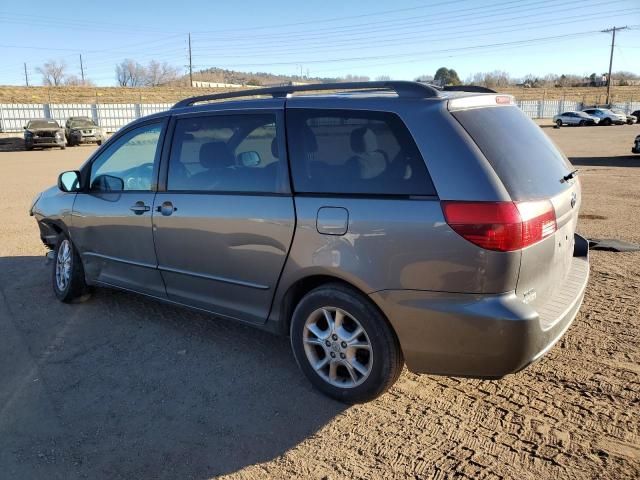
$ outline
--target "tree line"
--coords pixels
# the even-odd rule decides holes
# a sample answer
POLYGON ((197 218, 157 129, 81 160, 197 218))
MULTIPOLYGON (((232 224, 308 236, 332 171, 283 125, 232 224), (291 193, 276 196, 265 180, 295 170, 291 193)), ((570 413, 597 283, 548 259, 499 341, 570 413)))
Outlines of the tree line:
MULTIPOLYGON (((607 81, 606 74, 593 73, 583 76, 572 74, 548 74, 544 76, 529 74, 521 78, 512 77, 508 72, 499 70, 474 73, 462 81, 454 68, 439 67, 433 75, 419 75, 415 80, 442 86, 453 85, 477 85, 494 89, 512 86, 518 86, 536 88, 600 86, 606 85, 607 81)), ((115 79, 119 87, 151 87, 175 83, 185 79, 179 74, 179 69, 166 62, 150 61, 145 65, 133 59, 125 59, 115 65, 115 79)), ((216 75, 216 81, 223 83, 236 83, 227 79, 228 75, 234 74, 233 80, 252 76, 248 82, 253 85, 260 85, 262 77, 269 79, 281 81, 289 78, 296 81, 319 82, 343 82, 370 81, 370 76, 349 74, 340 77, 324 78, 313 78, 262 73, 250 74, 219 69, 198 72, 201 76, 216 75)), ((75 86, 95 86, 94 82, 87 78, 81 78, 69 72, 66 63, 62 61, 49 60, 36 69, 41 74, 43 85, 48 86, 70 85, 75 86)), ((640 83, 640 75, 629 72, 620 71, 612 73, 612 79, 615 85, 632 85, 640 83)), ((392 80, 390 75, 380 75, 373 79, 380 81, 392 80)))

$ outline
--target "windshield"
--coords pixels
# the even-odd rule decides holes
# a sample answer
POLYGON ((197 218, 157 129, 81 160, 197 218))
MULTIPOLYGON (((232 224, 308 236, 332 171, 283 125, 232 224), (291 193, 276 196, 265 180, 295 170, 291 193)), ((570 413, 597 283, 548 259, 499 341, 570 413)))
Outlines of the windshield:
POLYGON ((69 122, 69 126, 72 127, 95 127, 96 125, 93 121, 87 118, 88 119, 78 119, 70 120, 69 122))
POLYGON ((59 127, 58 123, 54 120, 33 120, 28 123, 28 128, 59 128, 59 127))

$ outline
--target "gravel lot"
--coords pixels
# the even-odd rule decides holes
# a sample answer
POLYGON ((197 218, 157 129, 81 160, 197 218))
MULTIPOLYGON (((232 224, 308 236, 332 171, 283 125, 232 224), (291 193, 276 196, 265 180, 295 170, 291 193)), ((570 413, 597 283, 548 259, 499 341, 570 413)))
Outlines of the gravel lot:
MULTIPOLYGON (((3 220, 0 249, 0 477, 10 479, 140 478, 205 479, 221 475, 242 478, 515 478, 522 479, 561 478, 640 478, 640 253, 592 252, 592 273, 583 308, 567 335, 543 360, 520 373, 496 382, 413 375, 405 371, 394 389, 376 401, 348 408, 316 393, 296 368, 287 340, 229 322, 162 305, 129 294, 99 289, 89 302, 67 306, 56 301, 50 287, 50 266, 46 266, 35 222, 26 214, 30 200, 38 191, 55 182, 57 172, 78 166, 94 147, 24 152, 19 142, 0 138, 0 208, 3 220)), ((631 143, 640 126, 545 129, 579 168, 585 196, 579 230, 588 237, 615 238, 640 243, 640 155, 630 155, 631 143)))

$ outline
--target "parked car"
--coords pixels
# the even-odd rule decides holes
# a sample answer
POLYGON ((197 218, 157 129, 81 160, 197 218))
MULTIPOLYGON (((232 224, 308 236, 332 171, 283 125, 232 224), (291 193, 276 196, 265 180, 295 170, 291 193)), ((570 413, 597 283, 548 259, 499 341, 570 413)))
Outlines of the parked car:
POLYGON ((622 125, 626 123, 627 121, 626 115, 623 115, 615 113, 612 110, 604 108, 589 108, 582 111, 596 117, 600 119, 599 125, 608 126, 614 124, 622 125))
POLYGON ((35 147, 59 147, 65 150, 64 132, 55 120, 47 119, 31 119, 24 128, 24 141, 26 150, 31 150, 35 147))
POLYGON ((631 151, 636 154, 640 154, 640 135, 639 135, 635 137, 634 144, 631 151))
POLYGON ((85 296, 92 286, 119 288, 289 335, 295 359, 310 381, 326 394, 345 402, 369 401, 388 389, 397 379, 405 362, 412 372, 495 379, 520 370, 543 356, 570 326, 582 302, 589 272, 588 241, 575 233, 582 192, 573 167, 544 133, 506 95, 440 91, 430 86, 412 82, 357 82, 353 83, 277 87, 195 97, 178 102, 171 110, 136 120, 117 132, 78 169, 61 173, 57 186, 44 191, 31 206, 43 242, 51 248, 53 292, 64 303, 85 296), (307 95, 303 92, 327 90, 332 93, 307 95), (267 96, 239 101, 240 96, 267 96))
POLYGON ((553 117, 554 123, 559 127, 566 125, 583 126, 590 125, 594 125, 598 124, 600 120, 598 117, 590 115, 584 112, 578 111, 568 111, 553 117))
POLYGON ((635 124, 637 122, 638 118, 634 115, 628 115, 624 112, 622 110, 616 109, 612 109, 613 112, 626 118, 626 123, 629 125, 635 124))
POLYGON ((101 145, 104 137, 102 129, 89 117, 69 117, 65 123, 65 134, 68 146, 73 146, 85 143, 97 143, 97 145, 101 145))

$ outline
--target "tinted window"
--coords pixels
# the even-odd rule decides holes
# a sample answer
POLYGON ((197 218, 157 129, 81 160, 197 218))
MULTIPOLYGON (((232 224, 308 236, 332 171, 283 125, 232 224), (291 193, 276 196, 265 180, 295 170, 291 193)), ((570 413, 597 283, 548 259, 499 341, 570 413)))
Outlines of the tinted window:
POLYGON ((392 113, 337 110, 288 109, 287 114, 287 134, 291 158, 291 167, 296 192, 305 193, 429 195, 436 195, 424 162, 412 137, 400 119, 392 113))
POLYGON ((564 190, 566 184, 561 183, 561 179, 572 169, 568 162, 542 130, 534 123, 517 107, 492 107, 455 111, 453 114, 475 141, 514 200, 524 200, 552 196, 564 190))
POLYGON ((287 170, 283 160, 279 159, 276 130, 276 118, 274 114, 235 114, 184 118, 176 122, 170 159, 167 190, 178 191, 231 191, 254 192, 277 192, 287 170))
POLYGON ((149 124, 132 130, 124 134, 104 150, 92 164, 90 182, 91 190, 150 190, 153 182, 154 163, 158 144, 162 128, 162 124, 149 124), (120 184, 122 188, 114 188, 120 184))

